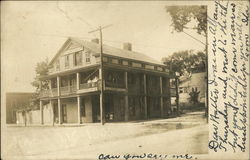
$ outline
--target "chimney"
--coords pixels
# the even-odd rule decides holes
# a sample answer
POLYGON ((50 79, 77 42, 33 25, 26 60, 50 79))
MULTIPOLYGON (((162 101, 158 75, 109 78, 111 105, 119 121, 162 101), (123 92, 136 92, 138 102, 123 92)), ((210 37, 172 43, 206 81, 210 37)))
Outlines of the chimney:
POLYGON ((127 42, 128 43, 123 43, 123 49, 125 50, 132 51, 132 44, 127 42))
POLYGON ((90 41, 98 44, 99 44, 99 39, 97 38, 93 39, 90 41))

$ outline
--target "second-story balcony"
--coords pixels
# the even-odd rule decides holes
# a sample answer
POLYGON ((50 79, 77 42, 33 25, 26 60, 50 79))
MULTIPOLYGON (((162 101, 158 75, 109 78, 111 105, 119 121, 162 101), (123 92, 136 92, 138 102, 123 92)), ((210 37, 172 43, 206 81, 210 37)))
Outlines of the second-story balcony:
MULTIPOLYGON (((98 80, 99 81, 86 83, 80 84, 79 83, 79 87, 78 91, 76 85, 73 85, 60 87, 60 93, 59 95, 63 96, 68 95, 70 95, 78 93, 83 93, 92 92, 100 90, 101 82, 102 81, 98 80)), ((122 91, 126 91, 125 86, 125 84, 121 83, 116 83, 108 82, 104 81, 104 89, 107 90, 113 90, 122 91)), ((40 97, 43 98, 56 97, 58 96, 58 89, 56 88, 51 88, 53 89, 43 90, 40 93, 40 97)))

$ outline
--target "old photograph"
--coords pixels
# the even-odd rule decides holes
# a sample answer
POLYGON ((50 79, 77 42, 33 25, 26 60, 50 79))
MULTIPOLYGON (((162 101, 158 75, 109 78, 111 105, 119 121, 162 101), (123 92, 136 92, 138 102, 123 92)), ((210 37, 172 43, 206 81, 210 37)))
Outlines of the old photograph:
POLYGON ((143 1, 29 1, 3 1, 1 5, 1 124, 1 159, 71 159, 102 160, 113 159, 117 160, 146 159, 195 159, 209 153, 209 148, 214 147, 215 142, 209 143, 209 104, 208 79, 209 75, 208 66, 208 7, 207 2, 143 1))

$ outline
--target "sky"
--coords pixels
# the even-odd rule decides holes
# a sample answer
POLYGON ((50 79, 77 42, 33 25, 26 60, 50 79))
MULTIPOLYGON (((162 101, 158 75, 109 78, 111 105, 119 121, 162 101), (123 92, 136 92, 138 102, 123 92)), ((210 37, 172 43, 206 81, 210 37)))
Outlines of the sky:
MULTIPOLYGON (((31 92, 35 90, 31 85, 36 75, 35 70, 36 63, 44 61, 47 57, 50 61, 68 37, 78 37, 87 40, 98 38, 98 33, 93 33, 89 34, 88 32, 100 26, 113 25, 103 30, 103 36, 104 44, 120 48, 124 42, 130 42, 134 51, 143 53, 157 60, 161 61, 162 57, 170 56, 174 52, 184 50, 204 50, 204 45, 183 33, 172 33, 173 29, 171 26, 171 17, 165 10, 165 5, 173 5, 173 2, 159 1, 136 1, 132 2, 126 1, 75 1, 71 2, 67 1, 47 1, 42 2, 28 1, 5 1, 1 3, 1 51, 2 85, 7 92, 31 92)), ((205 38, 199 35, 194 31, 187 32, 205 43, 205 38)), ((175 3, 183 4, 183 2, 175 2, 175 3)), ((197 1, 191 3, 198 4, 197 1)))

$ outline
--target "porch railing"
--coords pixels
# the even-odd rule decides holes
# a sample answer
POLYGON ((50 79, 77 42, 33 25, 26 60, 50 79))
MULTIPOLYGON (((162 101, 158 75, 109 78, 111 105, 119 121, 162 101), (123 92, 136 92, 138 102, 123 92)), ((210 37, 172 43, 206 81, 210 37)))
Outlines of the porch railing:
POLYGON ((80 87, 78 88, 83 89, 92 88, 97 87, 97 82, 92 82, 88 83, 80 84, 80 87))
MULTIPOLYGON (((73 86, 68 86, 60 87, 60 95, 66 95, 74 93, 76 93, 77 90, 76 85, 71 85, 73 86)), ((44 90, 40 93, 40 97, 53 97, 58 96, 58 92, 57 88, 51 88, 53 89, 44 90)), ((101 82, 99 81, 95 82, 93 82, 80 84, 79 89, 82 90, 80 89, 85 89, 99 87, 101 86, 97 85, 101 82)), ((125 88, 125 84, 121 83, 115 83, 104 81, 105 85, 105 86, 113 88, 125 88)))
POLYGON ((62 95, 71 94, 76 92, 76 85, 74 85, 70 86, 60 87, 61 96, 62 95))
POLYGON ((51 90, 51 94, 52 98, 53 96, 57 96, 58 94, 58 89, 56 88, 52 88, 51 90))
POLYGON ((50 90, 42 90, 40 93, 40 97, 50 97, 51 95, 51 94, 50 90))
POLYGON ((115 88, 125 88, 125 84, 123 83, 116 83, 105 81, 105 86, 115 88))
POLYGON ((76 85, 73 85, 69 87, 70 91, 70 93, 75 93, 76 91, 76 85))

